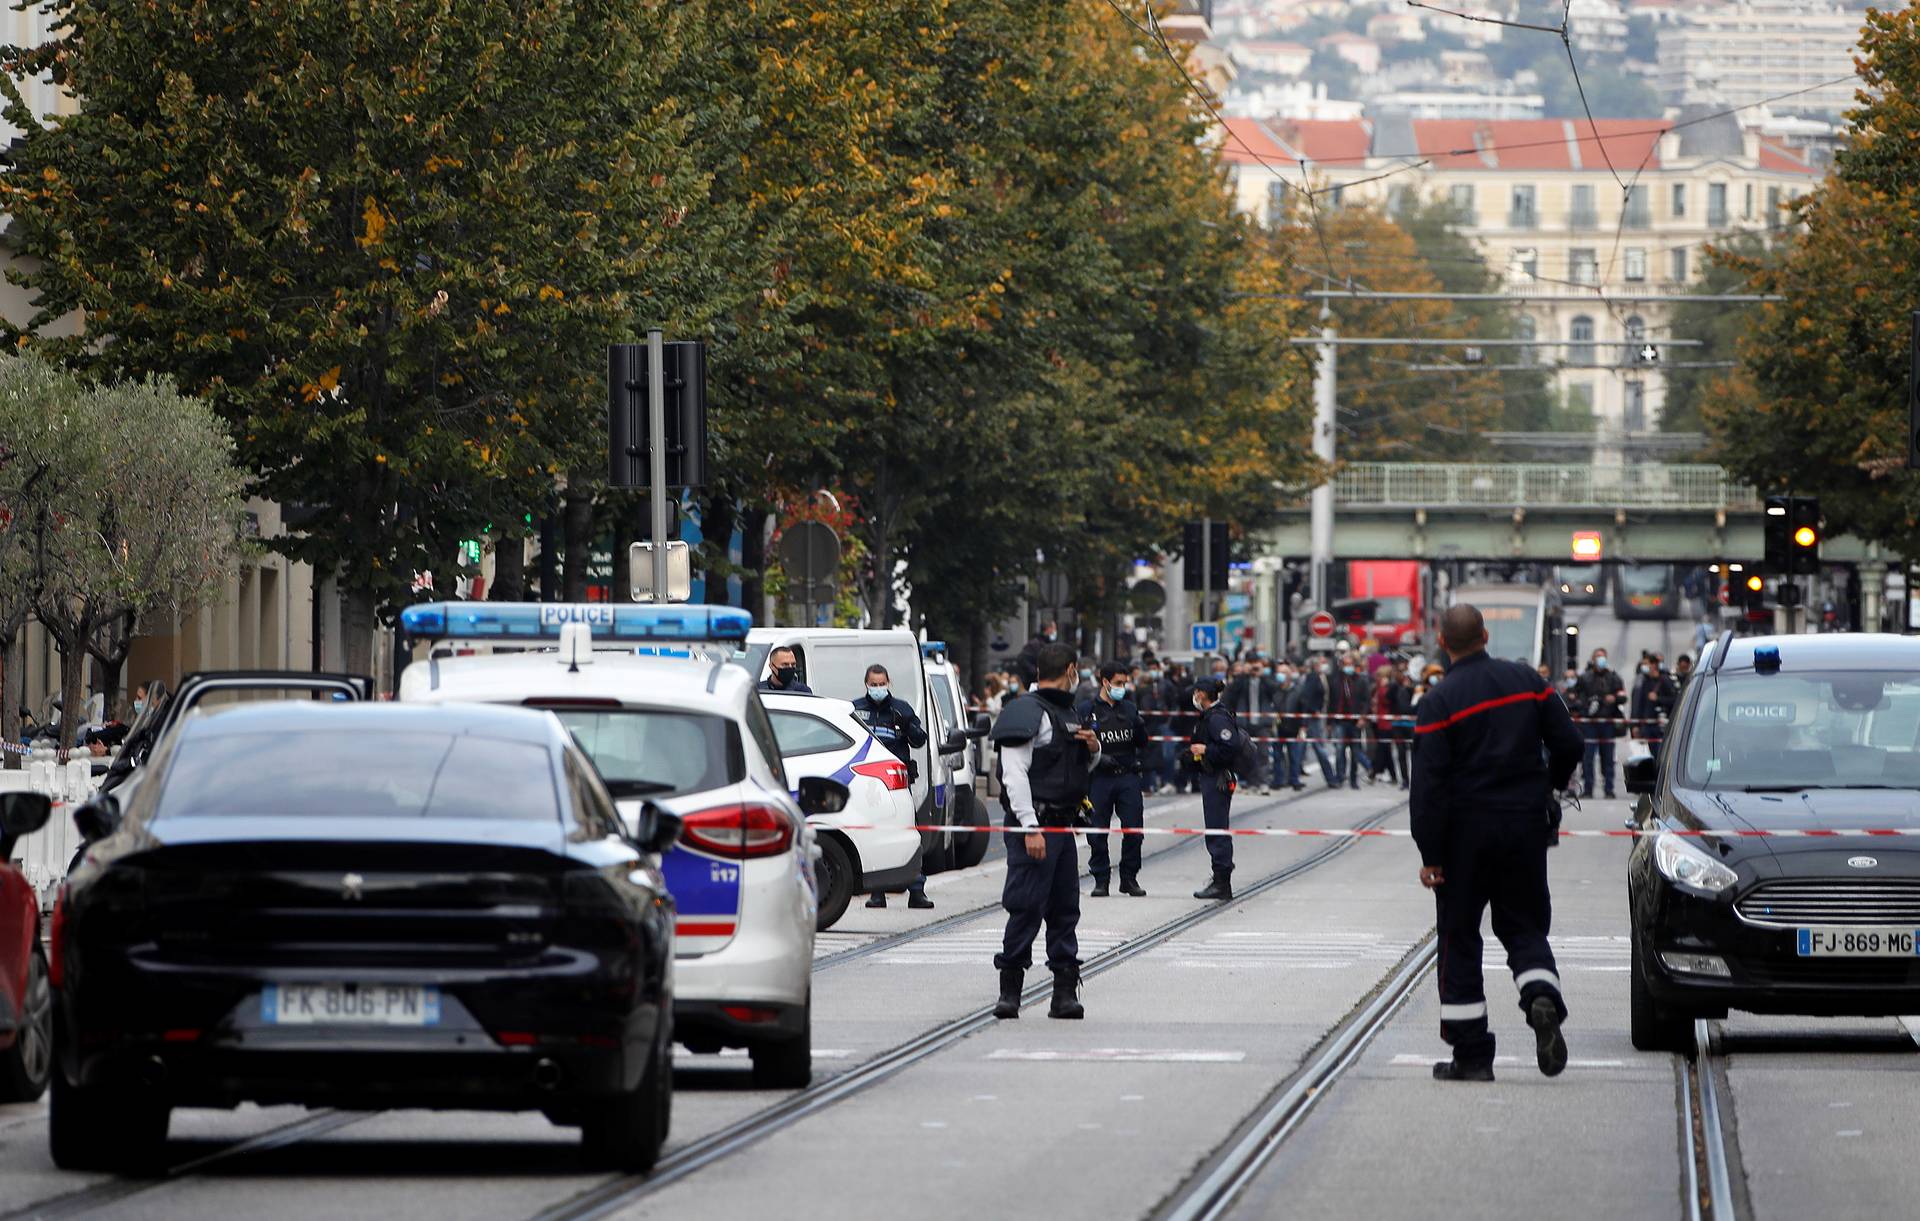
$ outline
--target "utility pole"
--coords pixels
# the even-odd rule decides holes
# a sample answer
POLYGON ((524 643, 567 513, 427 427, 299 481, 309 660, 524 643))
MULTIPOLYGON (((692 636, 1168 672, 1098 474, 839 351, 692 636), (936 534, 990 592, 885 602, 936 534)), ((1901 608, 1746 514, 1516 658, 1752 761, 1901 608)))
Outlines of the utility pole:
MULTIPOLYGON (((1323 303, 1321 309, 1322 325, 1315 379, 1315 411, 1312 443, 1314 456, 1330 467, 1335 458, 1337 379, 1337 331, 1331 324, 1331 310, 1323 303)), ((1310 585, 1312 602, 1316 609, 1327 609, 1330 569, 1333 553, 1334 513, 1334 489, 1330 479, 1313 488, 1310 501, 1310 522, 1311 560, 1310 585)))
POLYGON ((1213 622, 1210 605, 1212 596, 1212 535, 1210 518, 1203 518, 1201 531, 1202 541, 1202 597, 1200 603, 1200 622, 1213 622))
POLYGON ((662 330, 650 329, 647 334, 649 373, 648 385, 649 439, 649 476, 652 548, 650 554, 651 563, 652 601, 659 604, 668 603, 668 572, 666 458, 664 353, 664 339, 662 330))

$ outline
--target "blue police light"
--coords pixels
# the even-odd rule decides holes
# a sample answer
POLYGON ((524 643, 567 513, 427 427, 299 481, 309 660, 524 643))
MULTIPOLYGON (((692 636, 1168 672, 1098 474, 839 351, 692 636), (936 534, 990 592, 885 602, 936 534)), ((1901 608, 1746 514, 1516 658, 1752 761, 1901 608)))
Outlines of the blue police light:
POLYGON ((1757 672, 1766 673, 1777 672, 1782 664, 1779 646, 1771 644, 1761 644, 1754 647, 1754 667, 1757 672))
POLYGON ((406 608, 399 617, 403 632, 416 638, 507 641, 558 640, 563 626, 575 622, 588 626, 595 640, 608 642, 717 641, 744 641, 751 626, 751 615, 738 608, 703 605, 616 606, 605 603, 454 603, 424 603, 406 608))
POLYGON ((921 651, 925 659, 938 659, 946 654, 948 645, 943 641, 927 641, 921 643, 921 651))

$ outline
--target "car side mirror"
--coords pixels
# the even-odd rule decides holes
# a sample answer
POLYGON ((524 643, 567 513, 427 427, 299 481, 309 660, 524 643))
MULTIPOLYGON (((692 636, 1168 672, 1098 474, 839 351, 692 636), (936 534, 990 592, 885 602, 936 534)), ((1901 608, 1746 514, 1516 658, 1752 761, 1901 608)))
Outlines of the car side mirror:
POLYGON ((684 820, 679 816, 668 812, 652 802, 642 804, 634 843, 644 851, 657 854, 669 850, 678 840, 684 820))
POLYGON ((1655 790, 1658 765, 1656 757, 1649 755, 1640 755, 1628 760, 1623 769, 1623 778, 1626 791, 1631 794, 1650 794, 1655 790))
POLYGON ((91 798, 76 809, 73 816, 75 826, 84 842, 90 843, 106 838, 114 833, 120 825, 122 814, 119 800, 111 794, 101 793, 91 798))
POLYGON ((965 750, 969 740, 967 733, 959 730, 951 730, 943 740, 940 746, 940 753, 944 755, 960 753, 965 750))
POLYGON ((990 731, 992 720, 991 716, 985 712, 980 712, 973 715, 971 722, 970 736, 974 737, 976 740, 990 731))
POLYGON ((990 732, 990 726, 986 724, 978 724, 965 731, 964 736, 970 741, 979 741, 985 738, 990 732))
POLYGON ((810 776, 800 778, 798 789, 798 803, 803 813, 810 815, 839 813, 845 809, 850 799, 850 791, 846 785, 826 777, 810 776))
POLYGON ((14 791, 0 794, 0 835, 16 840, 43 828, 49 820, 52 809, 51 797, 42 793, 26 791, 14 791))

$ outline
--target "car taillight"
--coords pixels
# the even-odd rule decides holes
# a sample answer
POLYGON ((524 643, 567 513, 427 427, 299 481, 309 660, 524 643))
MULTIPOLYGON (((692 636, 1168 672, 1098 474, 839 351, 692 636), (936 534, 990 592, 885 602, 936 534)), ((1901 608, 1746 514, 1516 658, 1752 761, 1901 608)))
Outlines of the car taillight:
POLYGON ((794 841, 793 822, 779 808, 753 803, 743 803, 694 812, 683 819, 681 839, 691 847, 725 857, 753 858, 777 855, 788 850, 794 841))
POLYGON ((49 984, 56 989, 62 987, 64 968, 64 934, 67 917, 67 889, 62 885, 55 902, 50 921, 50 949, 48 965, 49 984))
POLYGON ((905 790, 909 788, 909 774, 905 763, 896 759, 887 759, 865 762, 853 765, 851 770, 856 774, 880 780, 887 790, 905 790))

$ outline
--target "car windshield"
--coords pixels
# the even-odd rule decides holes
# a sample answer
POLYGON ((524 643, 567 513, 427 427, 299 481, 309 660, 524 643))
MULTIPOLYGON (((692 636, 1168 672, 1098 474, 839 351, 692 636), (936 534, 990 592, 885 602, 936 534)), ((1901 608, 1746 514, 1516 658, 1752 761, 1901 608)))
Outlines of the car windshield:
POLYGON ((1480 607, 1489 639, 1487 651, 1490 656, 1532 664, 1537 642, 1536 609, 1529 607, 1483 605, 1480 607))
POLYGON ((1561 567, 1559 571, 1562 584, 1580 590, 1600 583, 1600 565, 1574 565, 1561 567))
POLYGON ((180 743, 168 768, 155 817, 246 816, 314 818, 365 817, 486 819, 558 821, 559 811, 551 761, 546 747, 521 741, 428 732, 385 733, 304 731, 291 733, 246 732, 198 735, 180 743))
POLYGON ((1665 593, 1673 583, 1671 569, 1665 566, 1644 566, 1624 565, 1619 571, 1620 585, 1629 593, 1652 594, 1665 593))
POLYGON ((618 798, 669 795, 719 788, 730 782, 727 723, 721 718, 676 710, 555 708, 555 712, 598 768, 611 793, 618 798))
POLYGON ((1703 789, 1792 791, 1827 788, 1920 788, 1920 673, 1784 671, 1770 674, 1743 672, 1713 676, 1695 707, 1679 772, 1681 785, 1703 789))

